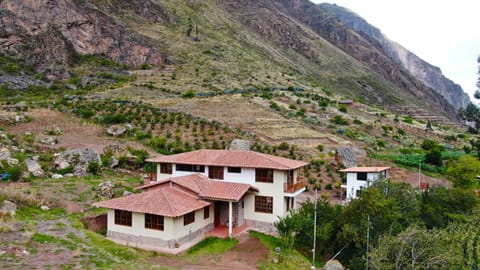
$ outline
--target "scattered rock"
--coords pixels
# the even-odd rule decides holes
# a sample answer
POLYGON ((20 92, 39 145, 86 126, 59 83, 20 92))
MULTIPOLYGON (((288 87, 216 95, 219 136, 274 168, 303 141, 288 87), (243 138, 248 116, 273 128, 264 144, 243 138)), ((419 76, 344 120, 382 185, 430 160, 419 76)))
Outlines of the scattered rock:
POLYGON ((2 160, 6 160, 11 157, 11 155, 10 151, 6 148, 2 148, 1 150, 0 148, 0 161, 2 160))
POLYGON ((40 210, 47 211, 51 209, 46 205, 43 205, 40 207, 42 209, 40 210))
POLYGON ((24 114, 22 113, 15 115, 14 120, 14 122, 18 123, 25 122, 26 122, 26 118, 24 114))
POLYGON ((54 174, 50 177, 53 179, 59 179, 65 177, 63 175, 59 174, 54 174))
POLYGON ((21 111, 25 111, 27 108, 27 103, 24 101, 22 101, 17 103, 13 106, 18 110, 21 111))
POLYGON ((40 177, 44 175, 44 172, 39 163, 35 160, 31 158, 29 158, 25 160, 25 163, 27 167, 28 172, 37 177, 40 177))
POLYGON ((123 192, 123 196, 128 196, 134 194, 131 192, 126 190, 123 192))
POLYGON ((14 158, 7 158, 6 160, 9 165, 17 165, 19 164, 19 160, 14 158))
POLYGON ((118 136, 124 134, 127 130, 128 129, 123 126, 117 125, 112 125, 107 129, 107 133, 113 136, 118 136))
POLYGON ((113 196, 113 192, 114 184, 109 180, 104 182, 103 182, 98 185, 98 196, 102 199, 111 199, 113 196))
POLYGON ((323 270, 343 270, 346 268, 337 260, 330 260, 324 265, 323 270))
POLYGON ((357 160, 356 155, 354 151, 351 147, 345 146, 340 146, 336 148, 335 157, 335 159, 346 167, 353 167, 357 166, 357 160))
POLYGON ((53 145, 57 144, 57 139, 53 137, 47 137, 42 139, 41 138, 40 143, 47 145, 53 145))
POLYGON ((73 166, 73 170, 75 175, 79 176, 83 176, 87 174, 88 164, 91 162, 95 162, 101 164, 100 156, 95 150, 86 148, 88 149, 74 149, 65 151, 60 153, 55 159, 54 164, 56 169, 64 169, 70 166, 73 166))
POLYGON ((239 139, 235 139, 231 142, 230 146, 230 150, 250 150, 251 145, 250 141, 239 139))
POLYGON ((18 206, 14 203, 8 200, 4 200, 0 208, 0 216, 4 215, 8 215, 13 216, 16 214, 16 210, 18 209, 18 206))
POLYGON ((108 163, 108 167, 110 168, 114 168, 118 166, 119 164, 119 160, 113 156, 111 157, 110 158, 108 163))
POLYGON ((124 126, 127 130, 131 130, 135 127, 131 124, 129 123, 125 123, 127 124, 124 124, 124 126))
POLYGON ((103 148, 103 152, 104 154, 108 154, 109 153, 115 155, 113 156, 118 156, 127 154, 129 152, 124 148, 116 144, 113 144, 106 146, 103 148))
POLYGON ((68 173, 63 176, 65 177, 72 177, 76 176, 72 173, 68 173))

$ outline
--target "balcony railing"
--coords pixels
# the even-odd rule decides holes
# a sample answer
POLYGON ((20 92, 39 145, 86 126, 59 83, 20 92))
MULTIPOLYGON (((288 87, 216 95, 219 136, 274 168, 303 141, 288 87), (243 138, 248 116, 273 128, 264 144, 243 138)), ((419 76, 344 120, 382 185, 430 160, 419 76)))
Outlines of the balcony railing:
POLYGON ((306 179, 302 177, 299 177, 296 183, 288 184, 289 183, 284 183, 284 192, 287 193, 294 193, 299 190, 305 187, 306 187, 307 183, 306 184, 306 179))

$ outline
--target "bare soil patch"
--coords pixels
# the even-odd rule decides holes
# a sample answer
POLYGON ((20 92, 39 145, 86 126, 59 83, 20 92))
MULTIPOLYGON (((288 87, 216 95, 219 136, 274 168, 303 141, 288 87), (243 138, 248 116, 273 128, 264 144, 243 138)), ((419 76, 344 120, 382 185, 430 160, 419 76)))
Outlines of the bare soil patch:
POLYGON ((239 243, 232 249, 222 254, 216 255, 200 256, 193 258, 187 258, 173 257, 171 256, 159 257, 152 259, 152 263, 163 266, 166 266, 181 269, 214 269, 218 270, 227 269, 257 269, 257 265, 258 261, 267 257, 269 250, 256 238, 250 237, 248 233, 244 233, 239 236, 239 243))
POLYGON ((106 145, 117 144, 125 146, 129 145, 136 148, 146 149, 139 143, 112 137, 107 137, 105 128, 82 120, 73 116, 53 110, 45 109, 34 109, 25 113, 33 118, 30 122, 8 127, 6 132, 16 135, 22 139, 26 132, 33 132, 36 136, 37 141, 48 136, 45 132, 58 127, 63 131, 63 135, 53 136, 58 140, 58 144, 51 146, 55 150, 62 147, 67 149, 84 148, 91 148, 100 153, 106 145))

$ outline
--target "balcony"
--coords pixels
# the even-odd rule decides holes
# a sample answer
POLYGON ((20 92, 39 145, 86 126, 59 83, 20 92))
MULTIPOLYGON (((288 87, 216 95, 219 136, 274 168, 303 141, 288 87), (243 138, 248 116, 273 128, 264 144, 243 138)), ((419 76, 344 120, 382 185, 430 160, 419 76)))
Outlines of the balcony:
POLYGON ((289 183, 284 183, 284 193, 288 193, 291 197, 292 195, 294 196, 298 195, 297 192, 300 193, 305 189, 306 185, 307 185, 306 180, 304 177, 299 177, 296 183, 288 184, 289 183))

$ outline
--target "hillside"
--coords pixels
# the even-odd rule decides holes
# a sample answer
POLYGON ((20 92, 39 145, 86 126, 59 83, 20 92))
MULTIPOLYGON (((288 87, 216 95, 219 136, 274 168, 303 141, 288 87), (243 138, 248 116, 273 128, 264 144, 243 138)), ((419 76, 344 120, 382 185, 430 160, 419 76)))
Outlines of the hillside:
POLYGON ((415 104, 437 114, 456 119, 456 109, 443 98, 418 80, 405 68, 390 58, 385 50, 374 41, 347 27, 320 7, 306 1, 167 1, 161 3, 154 1, 86 1, 82 2, 65 0, 36 2, 10 0, 1 2, 2 32, 1 53, 25 63, 33 72, 3 72, 2 79, 9 88, 25 88, 31 84, 43 84, 35 78, 43 77, 46 86, 56 81, 85 76, 88 70, 76 68, 79 57, 83 55, 100 55, 121 64, 128 69, 153 66, 161 69, 167 65, 167 72, 152 73, 147 81, 156 86, 183 92, 192 89, 196 92, 211 92, 218 93, 228 89, 260 88, 267 86, 286 87, 292 85, 299 87, 314 89, 324 88, 349 98, 355 98, 370 104, 388 107, 395 111, 397 106, 415 104), (171 81, 164 76, 174 77, 171 81))
POLYGON ((377 41, 388 56, 398 64, 405 68, 420 81, 441 95, 452 105, 457 109, 464 108, 470 103, 470 99, 460 86, 444 76, 439 68, 432 65, 423 60, 399 44, 386 38, 378 28, 370 24, 358 15, 351 11, 343 7, 332 4, 324 3, 319 5, 324 10, 341 21, 346 26, 365 36, 377 41))

